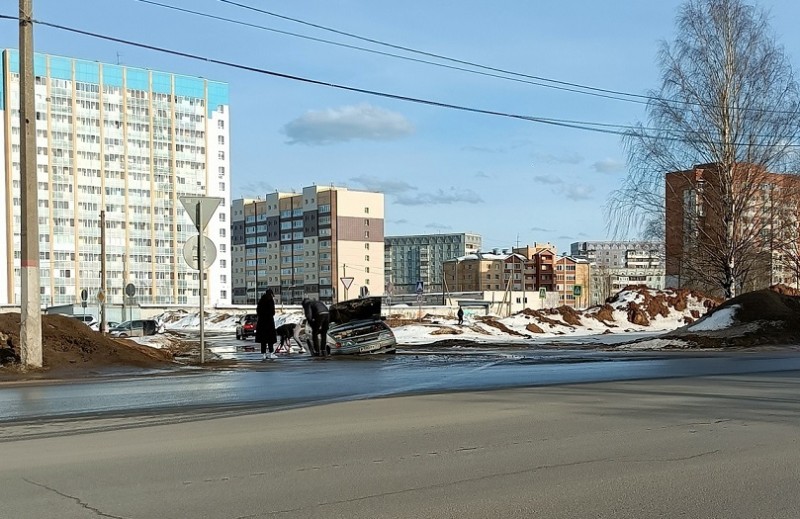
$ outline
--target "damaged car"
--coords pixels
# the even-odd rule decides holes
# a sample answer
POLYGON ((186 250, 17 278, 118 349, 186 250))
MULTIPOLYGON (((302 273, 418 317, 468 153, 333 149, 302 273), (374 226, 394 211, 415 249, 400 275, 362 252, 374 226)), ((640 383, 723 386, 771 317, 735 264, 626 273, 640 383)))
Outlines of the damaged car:
MULTIPOLYGON (((332 355, 372 354, 395 353, 396 349, 396 339, 390 327, 386 324, 381 316, 381 297, 366 297, 333 304, 329 309, 330 315, 330 323, 327 342, 332 355)), ((307 329, 306 337, 310 342, 311 332, 307 329)))

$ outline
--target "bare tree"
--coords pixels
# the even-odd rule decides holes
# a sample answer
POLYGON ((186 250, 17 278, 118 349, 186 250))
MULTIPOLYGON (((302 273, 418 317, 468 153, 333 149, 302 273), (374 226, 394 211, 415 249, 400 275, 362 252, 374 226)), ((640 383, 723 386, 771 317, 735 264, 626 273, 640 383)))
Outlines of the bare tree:
POLYGON ((606 210, 617 233, 638 229, 651 230, 665 223, 665 197, 675 196, 684 207, 682 268, 698 280, 721 289, 726 297, 734 297, 763 256, 765 218, 753 216, 754 202, 768 185, 777 183, 772 174, 794 172, 795 149, 800 131, 800 97, 792 69, 780 45, 771 36, 766 12, 737 0, 689 0, 681 7, 677 19, 676 40, 662 43, 658 58, 662 73, 661 89, 650 93, 647 125, 640 123, 625 138, 630 171, 622 186, 613 193, 606 210), (666 173, 685 170, 686 183, 667 184, 666 173), (691 166, 706 164, 699 182, 691 166), (687 184, 692 187, 690 195, 686 195, 687 184))

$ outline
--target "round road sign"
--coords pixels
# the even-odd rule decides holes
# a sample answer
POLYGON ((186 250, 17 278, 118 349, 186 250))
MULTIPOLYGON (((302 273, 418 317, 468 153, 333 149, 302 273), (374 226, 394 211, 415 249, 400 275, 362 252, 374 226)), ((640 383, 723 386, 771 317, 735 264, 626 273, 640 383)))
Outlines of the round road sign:
MULTIPOLYGON (((198 258, 199 252, 198 247, 199 241, 197 235, 192 235, 186 242, 183 249, 183 256, 188 266, 195 270, 200 270, 198 258)), ((217 250, 213 241, 208 236, 203 236, 203 270, 208 269, 214 262, 216 258, 217 250)))
POLYGON ((125 294, 129 297, 134 297, 136 293, 136 288, 134 284, 130 283, 128 283, 125 288, 125 294))
POLYGON ((86 302, 88 299, 88 290, 86 289, 82 289, 80 295, 82 302, 86 302))

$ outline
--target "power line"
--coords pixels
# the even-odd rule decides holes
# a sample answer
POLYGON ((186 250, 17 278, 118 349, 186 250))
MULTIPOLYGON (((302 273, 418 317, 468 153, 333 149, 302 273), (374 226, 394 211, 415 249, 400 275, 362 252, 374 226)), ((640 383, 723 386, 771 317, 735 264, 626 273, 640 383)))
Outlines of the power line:
MULTIPOLYGON (((337 29, 276 13, 231 0, 217 0, 220 2, 288 21, 378 45, 473 67, 491 71, 534 80, 590 91, 573 90, 568 88, 561 89, 589 95, 595 95, 623 101, 647 104, 652 101, 702 107, 720 108, 720 105, 709 105, 701 102, 677 100, 596 87, 582 84, 532 75, 486 65, 403 46, 337 29), (599 95, 594 93, 599 93, 607 95, 599 95), (614 96, 626 96, 622 98, 614 96)), ((773 110, 754 108, 741 108, 742 111, 754 111, 766 113, 797 113, 797 110, 788 111, 784 110, 773 110)), ((555 88, 553 85, 540 85, 555 88)))
MULTIPOLYGON (((501 79, 548 88, 614 100, 643 104, 647 104, 646 100, 630 99, 607 93, 603 93, 580 90, 578 85, 572 87, 545 83, 557 81, 511 72, 504 72, 500 69, 496 69, 464 61, 440 58, 436 55, 419 51, 412 51, 419 54, 434 57, 488 70, 510 74, 517 77, 509 77, 499 73, 483 72, 459 66, 449 65, 432 61, 363 47, 310 36, 264 26, 252 23, 179 7, 152 0, 132 0, 142 3, 197 16, 280 34, 316 42, 393 58, 489 77, 501 79), (528 76, 531 79, 520 79, 528 76)), ((388 45, 396 48, 406 50, 402 47, 388 45)), ((594 87, 579 87, 582 88, 592 88, 594 87)), ((601 92, 603 89, 595 89, 601 92)))
MULTIPOLYGON (((479 114, 513 119, 561 127, 621 136, 629 136, 630 132, 621 130, 649 130, 645 128, 613 124, 539 117, 472 107, 366 89, 288 74, 213 58, 102 34, 39 20, 32 20, 37 24, 55 29, 122 44, 186 58, 271 76, 368 95, 401 101, 479 114)), ((643 135, 647 138, 675 141, 685 141, 685 138, 662 135, 643 135)), ((769 144, 731 143, 735 145, 744 145, 762 147, 774 146, 769 144)), ((0 19, 18 20, 16 16, 0 15, 0 19)), ((785 147, 800 147, 800 144, 786 144, 785 147)), ((663 131, 656 129, 649 129, 653 131, 663 131)))

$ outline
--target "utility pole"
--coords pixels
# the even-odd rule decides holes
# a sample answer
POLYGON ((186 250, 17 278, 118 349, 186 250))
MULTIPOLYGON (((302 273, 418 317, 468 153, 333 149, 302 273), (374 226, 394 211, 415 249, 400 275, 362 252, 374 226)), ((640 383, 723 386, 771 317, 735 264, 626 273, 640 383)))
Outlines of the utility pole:
POLYGON ((106 297, 106 238, 106 229, 105 210, 100 210, 100 232, 101 254, 101 270, 100 274, 101 278, 101 286, 99 298, 100 302, 101 315, 100 330, 103 335, 107 332, 106 297))
POLYGON ((26 367, 39 368, 43 366, 42 351, 40 294, 38 211, 38 190, 36 152, 34 59, 33 52, 33 7, 32 0, 20 0, 19 7, 20 124, 21 128, 20 158, 21 238, 21 309, 20 352, 22 365, 26 367))

